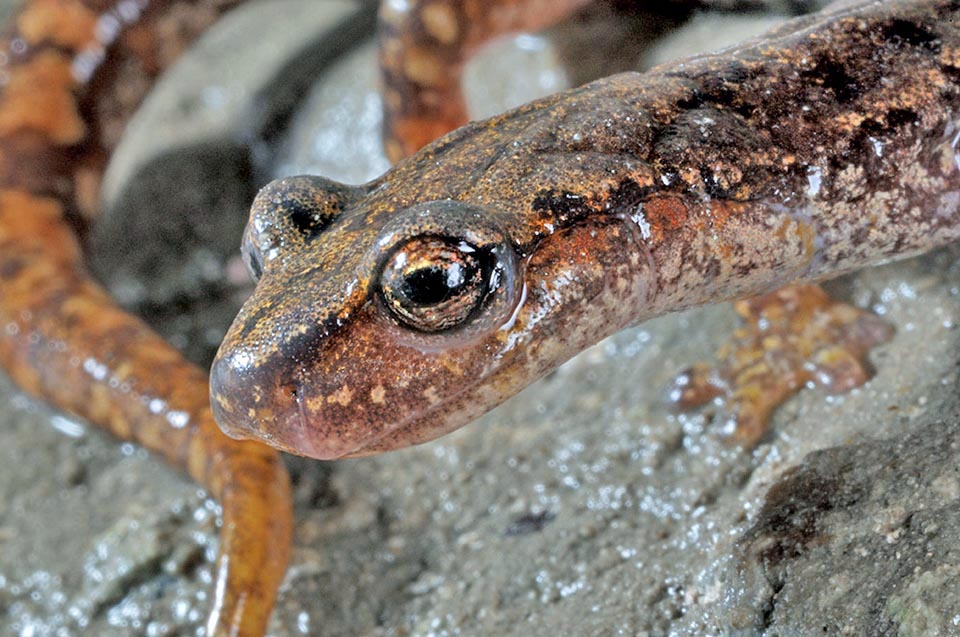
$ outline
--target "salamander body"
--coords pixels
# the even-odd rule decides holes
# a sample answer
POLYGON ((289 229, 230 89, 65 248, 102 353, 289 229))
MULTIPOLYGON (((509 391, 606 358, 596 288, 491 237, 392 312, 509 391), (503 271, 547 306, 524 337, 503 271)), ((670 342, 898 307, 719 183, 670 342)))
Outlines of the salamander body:
POLYGON ((354 188, 315 177, 288 178, 266 186, 253 206, 243 248, 259 283, 227 335, 212 370, 212 399, 217 420, 231 435, 261 440, 292 453, 321 458, 365 455, 431 440, 486 411, 585 347, 629 324, 694 305, 766 292, 791 282, 820 280, 878 261, 913 254, 953 241, 960 235, 960 174, 957 161, 960 45, 955 3, 931 2, 850 3, 791 22, 759 39, 728 51, 660 67, 649 73, 613 76, 459 129, 433 143, 375 181, 354 188))

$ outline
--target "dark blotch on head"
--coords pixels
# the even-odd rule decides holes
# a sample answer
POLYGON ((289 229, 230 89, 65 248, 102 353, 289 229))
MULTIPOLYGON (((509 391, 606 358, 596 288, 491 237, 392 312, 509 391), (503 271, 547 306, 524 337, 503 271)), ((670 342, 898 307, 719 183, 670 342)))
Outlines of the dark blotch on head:
POLYGON ((906 20, 894 19, 882 31, 884 38, 898 46, 906 44, 927 49, 932 52, 936 53, 940 52, 942 43, 939 37, 924 26, 920 24, 906 20))
POLYGON ((802 77, 818 82, 824 89, 830 91, 838 103, 847 103, 857 98, 862 90, 854 78, 847 72, 842 63, 823 55, 818 58, 814 67, 802 72, 802 77))
POLYGON ((546 213, 552 216, 560 229, 565 228, 585 219, 595 211, 588 204, 587 200, 584 196, 568 191, 559 191, 552 189, 543 189, 538 192, 534 199, 532 206, 534 211, 540 213, 546 213))
POLYGON ((656 168, 661 177, 681 175, 695 167, 700 175, 699 184, 670 178, 668 188, 682 192, 687 190, 717 198, 732 198, 747 185, 757 188, 765 178, 763 171, 733 170, 750 164, 752 158, 767 150, 771 142, 769 130, 753 125, 735 110, 709 106, 704 106, 699 109, 679 111, 671 122, 659 130, 647 161, 656 168))
POLYGON ((318 235, 328 226, 339 210, 326 211, 324 215, 317 211, 297 206, 294 202, 288 210, 288 214, 292 227, 307 238, 312 238, 318 235))
POLYGON ((851 137, 847 152, 830 159, 831 172, 842 171, 847 165, 854 164, 863 167, 866 180, 871 185, 878 186, 887 182, 890 178, 891 165, 886 156, 886 146, 893 140, 899 139, 906 140, 913 134, 911 130, 919 118, 916 112, 905 109, 892 109, 881 119, 865 119, 851 137))
POLYGON ((252 205, 250 220, 245 231, 242 249, 248 266, 256 280, 273 267, 275 261, 282 261, 285 257, 298 250, 302 250, 334 222, 358 195, 361 189, 316 176, 295 176, 274 181, 260 190, 252 205))
MULTIPOLYGON (((707 103, 704 95, 698 90, 694 90, 690 95, 682 97, 677 101, 676 106, 678 111, 697 109, 707 103)), ((686 76, 680 75, 682 77, 686 76)))
POLYGON ((916 112, 906 109, 892 109, 885 114, 884 121, 879 121, 875 119, 866 119, 860 124, 859 128, 860 132, 866 135, 877 136, 892 136, 903 132, 902 129, 913 125, 917 122, 919 118, 916 112))
POLYGON ((305 239, 312 239, 324 231, 343 211, 347 202, 354 197, 354 188, 321 177, 311 176, 289 178, 283 181, 281 186, 274 188, 274 203, 278 208, 278 213, 286 218, 286 224, 305 239))
POLYGON ((629 179, 621 182, 617 188, 611 192, 607 201, 607 207, 610 211, 628 214, 635 212, 637 208, 655 189, 651 187, 642 187, 633 180, 629 179))
POLYGON ((742 88, 750 79, 752 74, 740 61, 732 61, 717 72, 700 78, 701 84, 699 91, 699 103, 691 108, 695 109, 708 105, 713 107, 728 108, 739 107, 743 92, 742 88))
POLYGON ((357 188, 317 176, 308 175, 284 178, 271 183, 259 193, 253 207, 254 213, 274 223, 279 231, 292 230, 307 239, 317 236, 331 224, 342 212, 348 203, 356 197, 357 188))
POLYGON ((919 116, 915 111, 906 109, 893 109, 887 112, 887 120, 888 128, 893 129, 915 125, 919 120, 919 116))

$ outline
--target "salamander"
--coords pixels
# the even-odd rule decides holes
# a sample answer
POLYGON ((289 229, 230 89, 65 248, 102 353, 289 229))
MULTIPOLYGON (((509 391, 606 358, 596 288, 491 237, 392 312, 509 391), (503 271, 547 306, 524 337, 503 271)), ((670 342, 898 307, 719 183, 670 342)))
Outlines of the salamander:
MULTIPOLYGON (((261 281, 227 336, 213 368, 211 394, 215 415, 230 435, 260 439, 295 453, 322 458, 363 455, 429 440, 485 411, 585 346, 627 324, 697 304, 766 291, 791 280, 815 280, 952 241, 957 235, 957 49, 956 8, 946 1, 851 6, 791 23, 757 42, 641 75, 616 76, 453 132, 369 185, 347 186, 314 177, 291 178, 269 185, 256 200, 244 241, 246 259, 261 281)), ((74 232, 95 216, 97 187, 104 162, 138 97, 138 79, 153 77, 232 0, 126 2, 111 6, 92 0, 30 0, 5 44, 0 112, 0 362, 22 388, 151 448, 195 478, 224 504, 224 531, 208 635, 261 635, 285 565, 290 536, 289 483, 277 454, 260 445, 230 441, 214 427, 204 376, 137 320, 120 311, 86 273, 74 232)))
POLYGON ((604 79, 456 129, 366 185, 348 186, 310 175, 283 179, 264 187, 254 203, 244 239, 244 254, 259 283, 231 327, 212 366, 211 393, 215 417, 229 435, 258 440, 295 454, 325 459, 360 456, 422 443, 463 425, 589 345, 630 324, 704 303, 765 293, 792 282, 820 280, 877 262, 930 250, 960 237, 960 119, 960 6, 948 1, 851 2, 789 22, 761 38, 723 52, 604 79))

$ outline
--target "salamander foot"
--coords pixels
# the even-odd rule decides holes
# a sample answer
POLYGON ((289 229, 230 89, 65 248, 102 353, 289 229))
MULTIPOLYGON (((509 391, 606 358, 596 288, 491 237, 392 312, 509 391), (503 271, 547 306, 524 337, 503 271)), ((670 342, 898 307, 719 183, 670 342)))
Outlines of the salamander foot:
POLYGON ((868 360, 869 350, 893 337, 893 328, 875 315, 830 298, 820 286, 807 284, 789 286, 767 294, 735 302, 734 309, 745 322, 718 351, 719 362, 714 364, 698 363, 679 374, 668 391, 668 401, 678 410, 692 410, 718 398, 722 401, 722 432, 734 442, 748 448, 756 445, 767 433, 771 416, 776 408, 804 386, 815 384, 831 394, 840 394, 862 385, 872 377, 873 370, 868 360))

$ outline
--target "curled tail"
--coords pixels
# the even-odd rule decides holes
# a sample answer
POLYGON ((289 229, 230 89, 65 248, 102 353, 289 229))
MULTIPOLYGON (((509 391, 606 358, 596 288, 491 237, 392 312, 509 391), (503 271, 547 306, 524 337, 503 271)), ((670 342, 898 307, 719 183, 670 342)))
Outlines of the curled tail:
POLYGON ((288 560, 292 517, 289 480, 278 453, 263 446, 231 440, 220 432, 210 413, 207 375, 134 317, 121 310, 88 275, 74 229, 95 217, 101 173, 120 131, 142 95, 132 94, 130 86, 148 86, 150 82, 133 82, 130 74, 149 80, 159 74, 215 18, 240 0, 136 0, 104 12, 93 0, 28 0, 15 16, 0 58, 0 277, 0 364, 23 389, 159 454, 203 485, 223 506, 223 526, 215 592, 206 634, 254 637, 262 635, 288 560))

